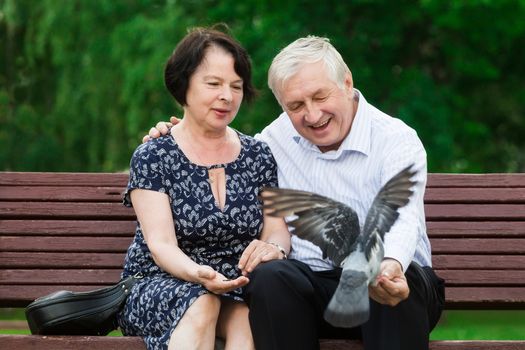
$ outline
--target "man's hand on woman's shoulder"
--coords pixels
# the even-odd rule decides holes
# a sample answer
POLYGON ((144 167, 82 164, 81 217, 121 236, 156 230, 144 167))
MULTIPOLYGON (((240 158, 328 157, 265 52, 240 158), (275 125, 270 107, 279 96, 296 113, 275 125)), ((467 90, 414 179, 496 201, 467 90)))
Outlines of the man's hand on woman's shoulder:
POLYGON ((171 116, 170 118, 170 122, 166 122, 162 121, 158 122, 155 126, 150 129, 148 134, 143 137, 142 142, 144 143, 152 139, 157 138, 168 133, 170 128, 178 123, 179 123, 180 119, 179 119, 175 116, 171 116))

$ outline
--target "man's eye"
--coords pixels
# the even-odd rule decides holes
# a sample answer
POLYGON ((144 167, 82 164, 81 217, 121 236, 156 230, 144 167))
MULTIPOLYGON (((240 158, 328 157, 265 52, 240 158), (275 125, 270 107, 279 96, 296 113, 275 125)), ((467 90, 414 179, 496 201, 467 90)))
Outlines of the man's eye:
POLYGON ((327 96, 319 96, 321 97, 316 97, 314 100, 321 102, 324 101, 329 97, 327 96))
POLYGON ((290 111, 297 111, 301 108, 302 104, 293 104, 288 107, 290 111))

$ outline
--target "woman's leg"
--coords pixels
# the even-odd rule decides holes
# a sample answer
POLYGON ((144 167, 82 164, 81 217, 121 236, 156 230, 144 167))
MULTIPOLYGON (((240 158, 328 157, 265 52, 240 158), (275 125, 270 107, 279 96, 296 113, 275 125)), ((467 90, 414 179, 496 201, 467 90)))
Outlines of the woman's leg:
POLYGON ((168 350, 203 349, 214 349, 215 339, 215 328, 221 307, 221 302, 218 296, 211 294, 204 294, 198 298, 186 311, 174 330, 171 335, 168 350))
POLYGON ((255 349, 248 319, 248 308, 246 304, 242 302, 239 302, 223 298, 221 304, 221 308, 217 325, 217 335, 225 340, 225 350, 249 349, 255 349))

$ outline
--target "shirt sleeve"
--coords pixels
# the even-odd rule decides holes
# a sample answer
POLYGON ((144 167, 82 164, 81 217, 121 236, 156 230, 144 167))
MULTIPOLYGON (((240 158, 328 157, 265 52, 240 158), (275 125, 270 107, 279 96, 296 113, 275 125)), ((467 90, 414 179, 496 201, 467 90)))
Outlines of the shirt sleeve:
POLYGON ((414 132, 403 138, 403 141, 399 142, 385 158, 381 176, 381 180, 383 185, 401 170, 412 164, 416 174, 412 179, 418 181, 413 187, 413 193, 408 204, 399 209, 399 218, 385 236, 385 258, 393 258, 400 262, 405 272, 414 257, 417 245, 422 235, 426 235, 426 229, 424 207, 424 195, 427 178, 427 168, 426 153, 424 148, 416 133, 414 132))
POLYGON ((132 205, 130 197, 130 192, 134 189, 143 189, 155 191, 162 193, 166 193, 164 164, 161 156, 164 150, 160 147, 158 143, 153 140, 139 146, 135 151, 130 162, 130 170, 129 179, 123 199, 123 204, 126 206, 131 207, 132 205))

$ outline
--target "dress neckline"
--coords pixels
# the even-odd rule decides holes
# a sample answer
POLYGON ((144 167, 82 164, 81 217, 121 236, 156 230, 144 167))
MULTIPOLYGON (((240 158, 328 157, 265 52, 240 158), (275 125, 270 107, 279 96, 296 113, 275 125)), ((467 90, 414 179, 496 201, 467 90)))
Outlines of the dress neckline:
POLYGON ((232 128, 235 132, 240 142, 240 149, 239 153, 236 158, 229 162, 225 163, 220 163, 209 165, 204 165, 198 164, 190 160, 179 145, 174 137, 171 132, 171 127, 166 135, 176 147, 182 156, 188 163, 195 167, 207 169, 208 170, 222 168, 226 168, 230 165, 236 163, 241 160, 244 154, 245 148, 245 141, 242 134, 237 130, 232 128))

